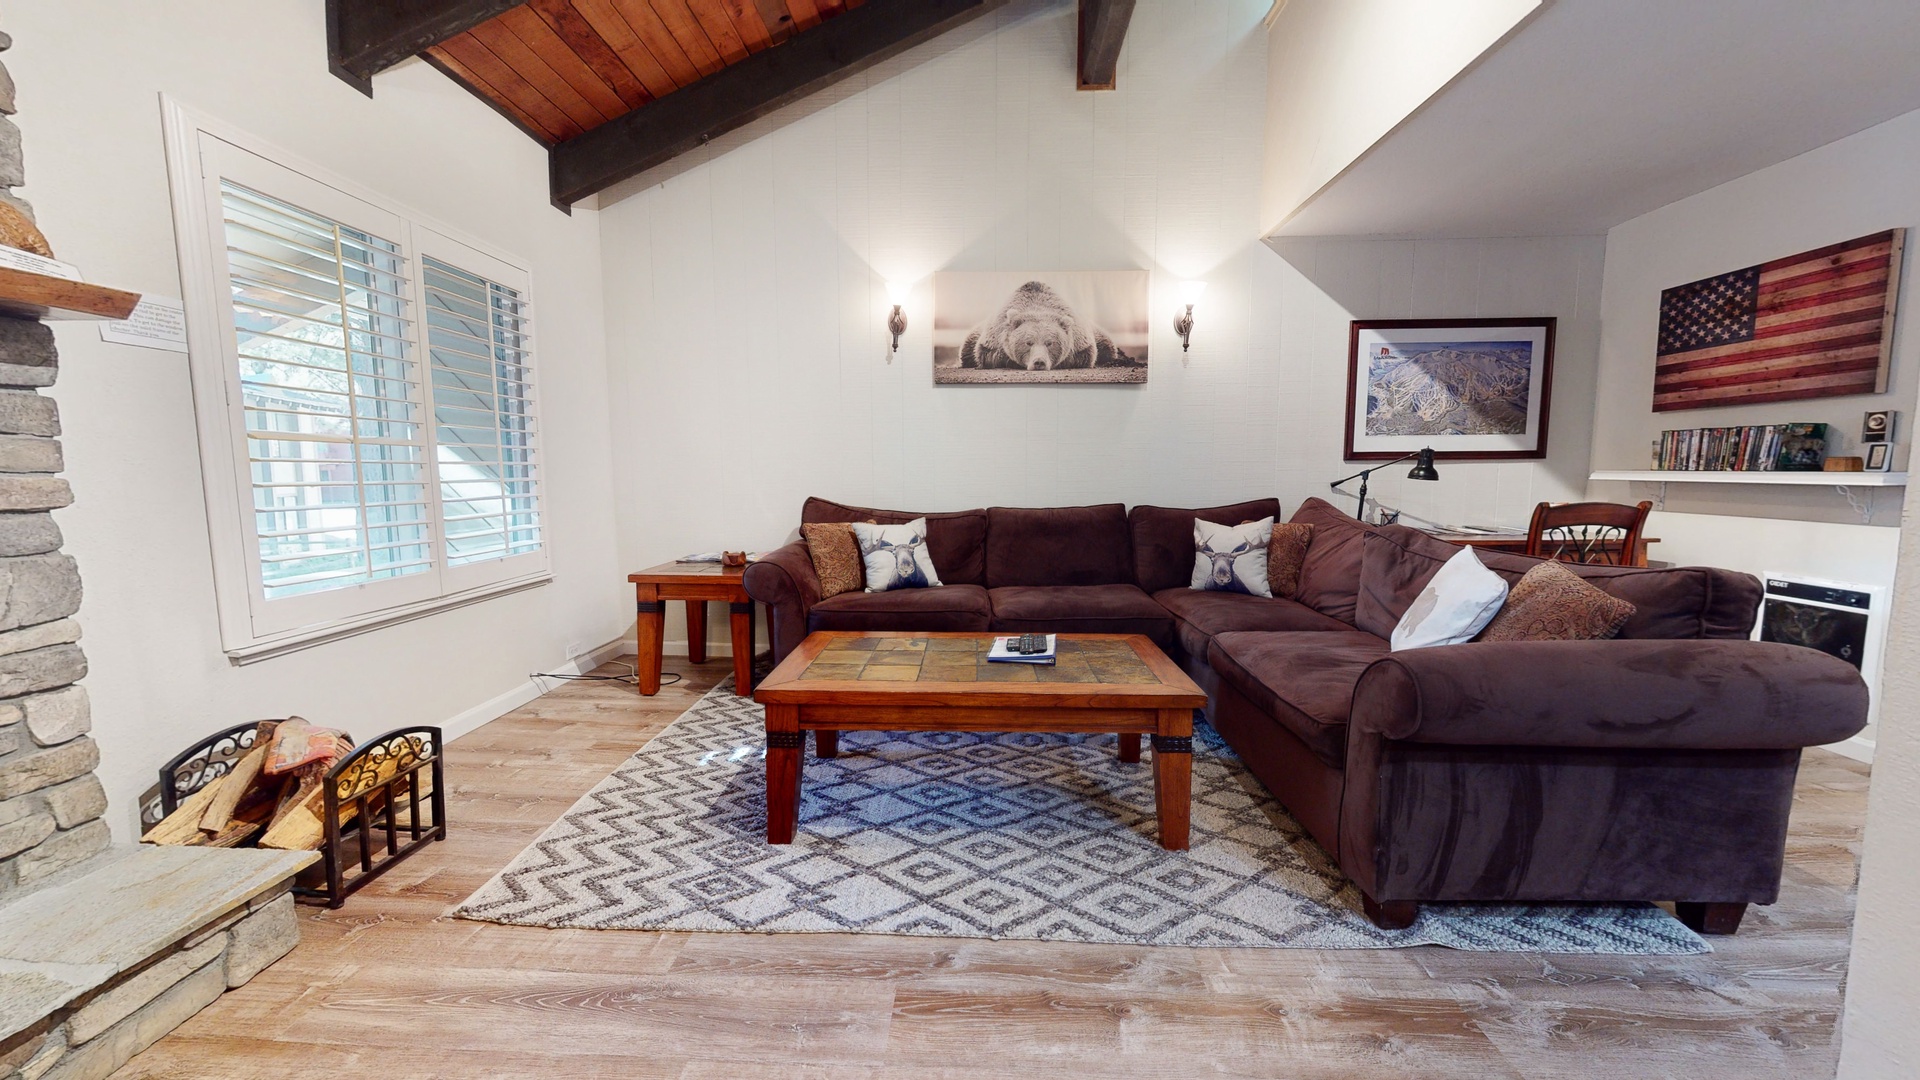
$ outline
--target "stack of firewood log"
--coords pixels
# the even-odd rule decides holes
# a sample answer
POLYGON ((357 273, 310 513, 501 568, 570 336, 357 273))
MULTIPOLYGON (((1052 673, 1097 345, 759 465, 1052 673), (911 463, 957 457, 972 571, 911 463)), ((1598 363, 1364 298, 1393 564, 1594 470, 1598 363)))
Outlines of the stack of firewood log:
MULTIPOLYGON (((143 843, 221 847, 254 846, 286 850, 317 850, 325 840, 324 781, 330 769, 354 748, 344 732, 314 726, 299 717, 261 722, 252 747, 229 771, 192 794, 143 836, 143 843)), ((351 824, 358 808, 356 801, 343 801, 338 810, 342 829, 351 824)), ((377 818, 384 792, 367 811, 377 818)), ((431 781, 423 775, 422 786, 427 788, 431 781)))

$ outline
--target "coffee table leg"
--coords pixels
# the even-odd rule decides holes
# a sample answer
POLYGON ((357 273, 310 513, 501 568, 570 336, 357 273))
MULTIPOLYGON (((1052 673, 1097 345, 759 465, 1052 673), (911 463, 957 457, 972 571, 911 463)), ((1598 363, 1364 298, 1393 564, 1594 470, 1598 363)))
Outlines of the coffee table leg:
POLYGON ((1126 763, 1138 763, 1141 759, 1141 737, 1139 733, 1122 733, 1118 735, 1119 745, 1119 761, 1126 763))
POLYGON ((800 801, 802 758, 805 736, 798 726, 798 706, 768 705, 766 709, 766 734, 767 836, 769 844, 789 844, 795 838, 800 801))
POLYGON ((1191 711, 1163 710, 1158 725, 1160 729, 1153 737, 1156 806, 1161 846, 1168 850, 1187 850, 1189 845, 1191 802, 1191 711))
POLYGON ((839 732, 835 730, 815 729, 814 734, 817 758, 828 759, 837 757, 839 732))
POLYGON ((707 662, 707 601, 690 599, 685 601, 689 662, 696 664, 701 664, 707 662))
POLYGON ((639 693, 649 696, 659 693, 661 680, 665 602, 658 599, 657 588, 649 585, 637 585, 636 615, 637 657, 636 664, 639 693))
POLYGON ((751 600, 744 602, 730 602, 730 620, 731 644, 736 682, 736 693, 741 696, 752 696, 752 664, 755 633, 754 629, 755 617, 754 604, 751 600))

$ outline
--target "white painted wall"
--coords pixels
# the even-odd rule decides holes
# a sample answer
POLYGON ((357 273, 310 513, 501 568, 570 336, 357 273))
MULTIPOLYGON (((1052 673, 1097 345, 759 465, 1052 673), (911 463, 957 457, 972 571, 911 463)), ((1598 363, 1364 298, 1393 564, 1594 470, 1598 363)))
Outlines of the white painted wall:
POLYGON ((7 5, 3 26, 16 40, 5 61, 18 82, 30 196, 56 252, 96 281, 167 297, 181 296, 161 139, 161 91, 531 262, 537 310, 538 380, 544 400, 547 519, 555 581, 550 585, 241 668, 230 666, 219 644, 190 384, 184 355, 103 343, 91 324, 60 325, 61 378, 51 392, 60 403, 75 506, 56 515, 81 568, 87 594, 80 616, 92 669, 88 678, 116 837, 132 838, 135 800, 163 761, 203 733, 248 719, 296 714, 366 737, 409 722, 476 724, 532 695, 527 673, 562 664, 568 643, 598 646, 621 632, 631 615, 613 555, 598 224, 592 211, 566 217, 548 205, 546 159, 540 148, 451 81, 417 61, 380 77, 371 101, 326 72, 322 0, 175 0, 166 4, 64 0, 7 5))
MULTIPOLYGON (((1114 93, 1073 91, 1074 5, 1063 0, 1029 0, 987 17, 985 29, 947 52, 868 79, 838 101, 602 209, 622 563, 635 567, 718 546, 774 547, 790 534, 806 494, 905 510, 1122 501, 1193 506, 1277 493, 1289 509, 1355 468, 1340 460, 1348 321, 1354 317, 1554 314, 1562 319, 1550 462, 1444 466, 1442 483, 1413 485, 1384 473, 1376 491, 1418 515, 1523 525, 1534 502, 1576 493, 1585 476, 1602 249, 1601 237, 1424 243, 1316 242, 1279 256, 1255 241, 1265 88, 1263 2, 1139 6, 1114 93), (1132 267, 1153 270, 1151 379, 1145 387, 933 387, 928 333, 933 271, 1132 267), (1187 356, 1171 331, 1177 280, 1209 281, 1187 356), (888 361, 886 280, 916 281, 900 353, 888 361)), ((668 643, 684 633, 674 604, 668 643)), ((726 623, 714 617, 708 635, 723 641, 726 623)))
MULTIPOLYGON (((1902 277, 1890 384, 1886 394, 1654 413, 1651 403, 1661 289, 1893 227, 1920 227, 1920 189, 1909 180, 1920 168, 1920 112, 1913 112, 1623 223, 1608 232, 1593 465, 1601 469, 1648 469, 1651 443, 1664 428, 1825 421, 1839 438, 1833 452, 1861 455, 1857 439, 1864 411, 1889 408, 1900 412, 1894 468, 1907 468, 1920 381, 1920 338, 1910 328, 1920 309, 1920 276, 1910 269, 1902 277)), ((1845 498, 1827 488, 1791 489, 1690 484, 1669 486, 1667 509, 1742 516, 1859 522, 1845 498)), ((1890 526, 1898 523, 1903 494, 1896 489, 1876 495, 1874 522, 1890 526)), ((1618 499, 1651 497, 1651 485, 1595 484, 1596 497, 1618 499)))
POLYGON ((1542 0, 1454 0, 1445 4, 1426 0, 1288 0, 1269 27, 1265 166, 1259 217, 1260 235, 1267 235, 1538 8, 1542 0))
POLYGON ((1357 239, 1272 240, 1271 245, 1282 257, 1272 311, 1280 341, 1281 392, 1275 403, 1281 446, 1278 488, 1289 509, 1307 495, 1329 497, 1351 514, 1353 499, 1327 493, 1327 484, 1368 464, 1342 461, 1350 323, 1353 319, 1554 316, 1558 321, 1546 460, 1535 462, 1440 462, 1438 482, 1409 481, 1407 465, 1387 467, 1371 480, 1369 497, 1430 523, 1524 528, 1539 501, 1563 501, 1578 496, 1587 473, 1599 324, 1599 301, 1604 239, 1591 236, 1462 240, 1376 241, 1357 239))
POLYGON ((1908 722, 1886 724, 1877 743, 1865 831, 1864 848, 1845 1003, 1839 1076, 1844 1080, 1904 1080, 1920 1074, 1920 989, 1920 936, 1914 933, 1915 898, 1920 896, 1920 725, 1910 722, 1920 711, 1920 522, 1910 508, 1902 533, 1893 622, 1888 647, 1882 713, 1908 722))

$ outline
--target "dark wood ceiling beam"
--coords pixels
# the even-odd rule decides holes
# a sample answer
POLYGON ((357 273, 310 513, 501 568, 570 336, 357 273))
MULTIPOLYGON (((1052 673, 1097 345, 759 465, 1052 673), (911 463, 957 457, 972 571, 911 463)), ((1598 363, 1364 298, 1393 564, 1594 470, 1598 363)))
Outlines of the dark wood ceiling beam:
POLYGON ((1115 88, 1118 59, 1135 6, 1135 0, 1079 0, 1078 65, 1078 90, 1110 90, 1115 88))
POLYGON ((325 11, 330 71, 347 83, 371 97, 373 75, 521 4, 526 0, 327 0, 325 11))
POLYGON ((562 208, 695 148, 1003 5, 1008 0, 871 0, 793 36, 778 48, 769 48, 616 119, 558 144, 552 151, 550 167, 552 200, 562 208))

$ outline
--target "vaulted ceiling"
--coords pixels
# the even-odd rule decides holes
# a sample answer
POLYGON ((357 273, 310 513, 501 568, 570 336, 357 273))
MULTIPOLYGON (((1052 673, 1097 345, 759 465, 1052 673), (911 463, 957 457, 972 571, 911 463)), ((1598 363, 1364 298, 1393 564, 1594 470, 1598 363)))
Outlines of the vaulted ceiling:
MULTIPOLYGON (((480 97, 550 151, 553 201, 561 208, 669 160, 989 11, 1008 0, 327 0, 330 62, 333 72, 370 95, 374 74, 416 53, 480 97)), ((1111 90, 1134 0, 1080 0, 1079 87, 1111 90)))

